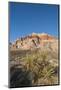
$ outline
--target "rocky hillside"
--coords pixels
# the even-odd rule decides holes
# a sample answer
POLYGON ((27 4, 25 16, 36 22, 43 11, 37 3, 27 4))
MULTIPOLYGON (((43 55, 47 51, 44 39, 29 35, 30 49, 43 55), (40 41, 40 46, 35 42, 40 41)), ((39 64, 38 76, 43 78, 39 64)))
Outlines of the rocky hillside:
POLYGON ((33 33, 32 34, 21 38, 16 40, 14 43, 15 44, 10 44, 10 48, 13 49, 21 49, 26 50, 30 49, 39 48, 48 47, 52 49, 55 48, 53 49, 58 49, 58 39, 48 34, 44 33, 39 34, 33 33))
POLYGON ((59 55, 58 50, 58 39, 48 34, 44 33, 40 34, 32 33, 32 34, 25 37, 20 38, 15 41, 14 43, 10 43, 10 56, 9 54, 10 58, 8 59, 10 59, 9 63, 10 69, 10 87, 17 87, 32 86, 47 85, 58 85, 59 83, 59 69, 58 71, 59 67, 58 58, 59 57, 58 53, 59 55))

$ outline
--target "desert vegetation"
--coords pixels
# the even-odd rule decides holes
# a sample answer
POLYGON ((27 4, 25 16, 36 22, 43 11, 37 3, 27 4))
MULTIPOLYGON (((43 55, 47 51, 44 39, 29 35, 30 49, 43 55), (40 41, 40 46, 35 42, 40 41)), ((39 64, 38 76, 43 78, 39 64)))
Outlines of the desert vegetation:
POLYGON ((56 85, 59 83, 58 80, 59 82, 58 77, 59 72, 58 68, 59 70, 58 61, 58 54, 57 50, 55 51, 52 50, 48 48, 44 48, 40 49, 42 48, 37 49, 39 48, 32 50, 22 50, 22 51, 20 50, 10 51, 10 87, 17 87, 28 86, 32 86, 47 85, 56 85))

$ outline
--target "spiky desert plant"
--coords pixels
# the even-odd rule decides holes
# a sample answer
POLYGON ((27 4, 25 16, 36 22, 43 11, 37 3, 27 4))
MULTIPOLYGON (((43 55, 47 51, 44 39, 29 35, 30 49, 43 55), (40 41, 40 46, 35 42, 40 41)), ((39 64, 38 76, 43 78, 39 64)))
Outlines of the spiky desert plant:
POLYGON ((23 60, 24 64, 24 69, 26 69, 26 71, 30 72, 27 74, 30 74, 30 77, 32 81, 33 86, 34 85, 43 85, 41 84, 45 85, 46 84, 47 85, 56 83, 56 81, 55 81, 57 77, 58 76, 54 74, 56 69, 59 67, 56 68, 57 64, 57 63, 56 59, 57 61, 56 57, 54 60, 52 53, 53 55, 52 51, 50 51, 47 49, 43 49, 41 50, 40 48, 39 50, 35 50, 29 53, 25 53, 27 54, 25 56, 21 58, 23 60), (56 78, 53 78, 54 77, 56 78))
MULTIPOLYGON (((35 64, 38 69, 37 69, 37 71, 34 70, 34 83, 36 83, 36 86, 39 83, 39 84, 46 84, 49 85, 49 84, 53 84, 57 82, 54 82, 55 80, 53 79, 53 77, 56 77, 56 80, 57 78, 56 75, 54 74, 55 73, 55 68, 58 69, 56 68, 56 64, 54 63, 54 64, 50 63, 49 58, 48 58, 48 55, 50 55, 50 54, 48 54, 48 51, 41 51, 41 50, 39 51, 37 60, 36 60, 37 62, 36 62, 37 64, 35 64), (42 82, 39 82, 42 79, 42 82), (45 80, 47 80, 45 81, 45 80), (46 82, 47 81, 47 82, 46 82)), ((53 57, 50 58, 52 59, 53 62, 53 57)))

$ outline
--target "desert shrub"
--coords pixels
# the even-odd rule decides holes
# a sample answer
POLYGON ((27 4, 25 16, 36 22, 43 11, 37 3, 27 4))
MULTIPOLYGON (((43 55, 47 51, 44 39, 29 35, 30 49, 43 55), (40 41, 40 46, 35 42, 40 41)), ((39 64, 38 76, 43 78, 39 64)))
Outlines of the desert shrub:
MULTIPOLYGON (((24 56, 20 56, 20 53, 19 56, 20 57, 22 58, 18 58, 20 62, 23 61, 24 63, 22 70, 23 68, 25 71, 24 74, 25 76, 22 75, 22 77, 24 77, 27 75, 28 78, 29 76, 31 84, 29 85, 47 85, 58 84, 58 60, 57 53, 45 48, 46 49, 39 49, 27 52, 26 52, 24 56), (26 75, 25 73, 26 71, 27 73, 26 75)), ((26 82, 26 78, 24 78, 25 81, 23 82, 26 82)), ((20 76, 19 78, 23 81, 20 76)), ((24 85, 26 84, 22 83, 24 87, 24 85)), ((21 86, 21 82, 19 82, 20 84, 21 86)))
MULTIPOLYGON (((39 50, 35 53, 35 51, 33 54, 27 55, 25 60, 27 61, 28 65, 27 69, 28 68, 29 71, 30 69, 33 74, 33 84, 37 83, 36 84, 36 86, 39 82, 40 84, 45 83, 44 82, 46 79, 48 82, 44 84, 50 84, 48 83, 53 84, 54 83, 54 79, 51 77, 57 76, 53 73, 58 71, 57 70, 58 66, 57 68, 56 65, 57 62, 54 62, 53 57, 54 56, 55 56, 55 52, 54 55, 52 55, 52 57, 50 57, 50 59, 48 58, 48 54, 49 55, 54 54, 52 52, 50 54, 48 50, 41 50, 43 51, 39 50), (41 83, 40 82, 39 79, 42 79, 44 81, 41 83), (52 61, 52 63, 50 63, 50 60, 51 59, 52 61)), ((58 59, 54 60, 56 61, 58 59)), ((27 64, 26 65, 27 67, 27 64)))

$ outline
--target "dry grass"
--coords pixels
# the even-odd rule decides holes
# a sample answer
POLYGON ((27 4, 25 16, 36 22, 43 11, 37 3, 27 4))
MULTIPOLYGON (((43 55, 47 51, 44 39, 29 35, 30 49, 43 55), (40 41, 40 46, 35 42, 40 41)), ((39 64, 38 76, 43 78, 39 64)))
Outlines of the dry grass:
MULTIPOLYGON (((38 49, 31 51, 23 51, 15 52, 11 52, 10 64, 12 64, 11 67, 17 64, 19 65, 16 65, 23 69, 26 73, 27 71, 27 74, 24 76, 21 77, 26 77, 26 75, 28 76, 29 74, 29 78, 26 79, 29 79, 30 77, 31 85, 29 86, 40 85, 53 85, 58 84, 58 72, 59 74, 58 67, 58 56, 57 51, 53 52, 52 50, 46 48, 44 49, 38 49)), ((21 87, 21 85, 22 85, 19 81, 21 87)))

